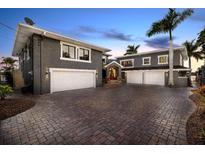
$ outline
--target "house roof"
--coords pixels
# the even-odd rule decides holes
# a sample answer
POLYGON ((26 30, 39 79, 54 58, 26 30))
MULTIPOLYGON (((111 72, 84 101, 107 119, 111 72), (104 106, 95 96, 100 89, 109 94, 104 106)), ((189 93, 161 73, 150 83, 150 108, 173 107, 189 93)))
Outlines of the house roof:
MULTIPOLYGON (((147 52, 143 52, 135 54, 127 55, 119 56, 115 58, 119 58, 132 57, 138 56, 150 54, 152 54, 164 52, 168 52, 170 50, 168 49, 163 49, 159 50, 155 50, 147 52)), ((188 58, 187 51, 186 47, 182 46, 180 47, 174 48, 175 53, 177 51, 182 51, 182 55, 185 60, 189 59, 188 58)))
POLYGON ((115 64, 121 67, 122 69, 123 67, 123 66, 117 62, 116 61, 112 61, 112 62, 104 66, 105 68, 113 64, 115 64))
POLYGON ((107 53, 103 53, 103 55, 109 57, 113 55, 107 53))
POLYGON ((12 53, 13 56, 16 56, 19 51, 24 47, 29 37, 33 35, 34 34, 36 34, 51 38, 56 39, 58 40, 72 43, 76 45, 80 45, 86 47, 96 50, 104 52, 112 51, 111 50, 103 47, 98 46, 75 39, 74 39, 70 37, 64 36, 60 34, 58 34, 54 32, 48 31, 44 29, 43 29, 33 26, 21 23, 19 23, 17 29, 15 37, 15 40, 12 53))
MULTIPOLYGON (((121 69, 125 71, 128 70, 155 70, 158 69, 156 70, 163 69, 169 69, 169 66, 157 66, 149 67, 151 66, 147 67, 141 67, 127 68, 123 68, 121 69)), ((173 68, 175 69, 190 70, 189 68, 182 66, 175 65, 173 68)))

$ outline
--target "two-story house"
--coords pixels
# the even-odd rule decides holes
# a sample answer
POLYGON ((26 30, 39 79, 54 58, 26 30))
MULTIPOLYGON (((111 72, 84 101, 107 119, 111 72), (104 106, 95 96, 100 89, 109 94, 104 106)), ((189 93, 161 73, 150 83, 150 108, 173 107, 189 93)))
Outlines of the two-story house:
MULTIPOLYGON (((149 52, 145 52, 117 57, 116 61, 114 61, 106 65, 105 67, 107 70, 107 78, 110 80, 121 79, 126 78, 126 83, 145 84, 161 85, 165 86, 168 85, 169 69, 169 53, 168 49, 164 50, 157 50, 149 52)), ((174 48, 174 82, 175 86, 187 86, 187 73, 191 71, 190 70, 189 68, 184 67, 184 60, 187 60, 187 52, 185 47, 174 48)))
POLYGON ((35 94, 42 94, 74 89, 78 89, 94 87, 102 85, 102 57, 104 53, 110 51, 110 49, 105 48, 94 45, 84 42, 68 37, 33 26, 22 24, 18 25, 12 56, 19 56, 20 68, 24 82, 24 86, 31 86, 31 91, 35 94))

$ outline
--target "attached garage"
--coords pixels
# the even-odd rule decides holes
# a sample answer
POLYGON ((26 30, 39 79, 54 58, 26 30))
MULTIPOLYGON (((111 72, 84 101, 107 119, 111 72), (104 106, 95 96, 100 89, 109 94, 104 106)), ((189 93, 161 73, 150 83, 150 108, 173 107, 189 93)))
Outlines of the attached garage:
POLYGON ((90 70, 72 69, 58 69, 50 68, 50 92, 56 92, 68 90, 80 89, 96 87, 96 71, 94 70, 90 70))
POLYGON ((148 70, 150 71, 128 71, 126 72, 127 76, 127 83, 144 84, 161 85, 165 86, 165 75, 164 71, 156 71, 152 70, 154 71, 148 70))

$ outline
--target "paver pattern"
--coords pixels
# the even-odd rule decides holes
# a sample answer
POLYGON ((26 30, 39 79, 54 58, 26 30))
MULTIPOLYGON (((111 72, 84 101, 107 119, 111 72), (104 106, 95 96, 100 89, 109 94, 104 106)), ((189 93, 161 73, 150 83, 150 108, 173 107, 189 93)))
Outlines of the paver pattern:
POLYGON ((187 144, 186 137, 186 123, 188 118, 195 109, 194 103, 188 99, 190 92, 188 88, 171 88, 155 86, 124 85, 124 86, 105 88, 88 89, 68 91, 45 95, 37 96, 31 96, 31 99, 36 100, 36 105, 32 109, 0 122, 0 144, 187 144))

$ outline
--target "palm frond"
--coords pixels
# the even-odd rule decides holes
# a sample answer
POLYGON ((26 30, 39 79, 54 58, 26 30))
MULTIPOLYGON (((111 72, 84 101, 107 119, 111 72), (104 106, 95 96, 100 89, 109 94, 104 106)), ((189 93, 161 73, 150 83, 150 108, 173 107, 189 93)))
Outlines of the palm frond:
POLYGON ((169 28, 168 30, 168 24, 169 24, 167 20, 165 19, 161 19, 163 20, 160 20, 156 22, 153 23, 151 27, 147 32, 146 35, 149 37, 153 36, 153 35, 161 33, 165 33, 168 32, 169 28))
POLYGON ((136 54, 138 51, 138 47, 139 49, 140 45, 134 46, 136 45, 128 45, 127 48, 126 53, 124 55, 132 54, 136 54))
POLYGON ((193 14, 194 13, 193 9, 188 9, 184 10, 184 11, 180 13, 181 12, 177 12, 174 20, 173 21, 172 26, 172 30, 173 30, 182 22, 187 18, 193 14))
POLYGON ((190 41, 191 42, 187 41, 182 44, 186 47, 187 51, 189 57, 194 57, 198 62, 199 59, 203 59, 205 56, 205 52, 197 51, 198 47, 198 45, 196 41, 195 42, 195 38, 194 40, 190 41))

